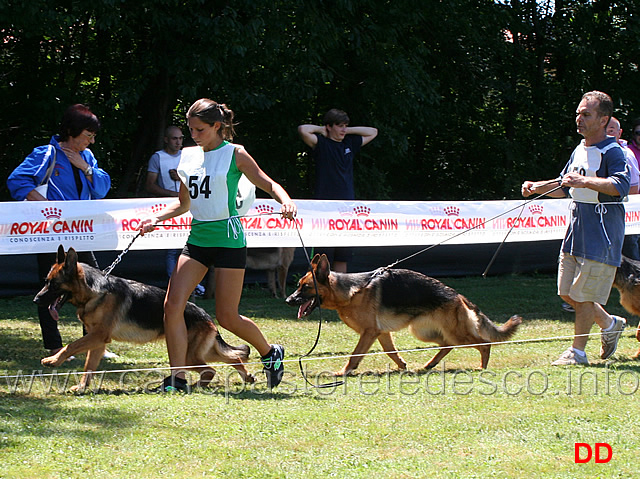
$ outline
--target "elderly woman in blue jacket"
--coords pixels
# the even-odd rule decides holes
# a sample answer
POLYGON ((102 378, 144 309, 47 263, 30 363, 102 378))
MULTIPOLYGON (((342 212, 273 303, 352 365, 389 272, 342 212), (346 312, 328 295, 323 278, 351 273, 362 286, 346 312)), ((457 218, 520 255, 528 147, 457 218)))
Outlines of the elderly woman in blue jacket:
POLYGON ((69 107, 64 113, 60 127, 60 135, 53 136, 48 145, 36 147, 12 173, 7 180, 7 184, 13 198, 20 201, 25 199, 34 201, 43 200, 77 200, 100 199, 105 197, 111 186, 111 181, 108 173, 98 167, 97 161, 88 146, 95 142, 96 134, 100 127, 99 119, 88 108, 80 103, 69 107), (46 199, 34 189, 45 179, 49 166, 55 161, 53 171, 49 179, 46 199))
MULTIPOLYGON (((56 201, 100 199, 105 197, 111 186, 111 180, 109 174, 100 168, 92 152, 87 148, 95 142, 96 133, 100 128, 100 122, 87 106, 80 104, 75 104, 66 109, 60 125, 60 134, 52 137, 48 145, 36 147, 11 174, 6 181, 12 197, 16 200, 43 201, 47 200, 56 201), (35 189, 43 183, 47 184, 46 198, 35 189), (45 182, 48 174, 50 178, 45 182)), ((54 354, 63 346, 57 323, 57 318, 53 318, 47 307, 38 307, 38 311, 45 349, 54 354)), ((55 253, 42 253, 37 255, 39 278, 44 279, 56 257, 55 253)), ((80 252, 79 257, 82 262, 99 267, 93 252, 80 252)))

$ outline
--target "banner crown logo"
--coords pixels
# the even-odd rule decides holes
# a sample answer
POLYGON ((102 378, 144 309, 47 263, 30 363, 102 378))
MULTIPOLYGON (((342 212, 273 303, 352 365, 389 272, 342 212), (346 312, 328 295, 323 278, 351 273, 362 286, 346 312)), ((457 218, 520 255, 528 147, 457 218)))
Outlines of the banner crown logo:
POLYGON ((540 216, 543 212, 544 207, 541 205, 540 205, 533 204, 529 206, 529 209, 532 214, 540 214, 540 216))
POLYGON ((53 219, 60 219, 62 215, 62 210, 55 207, 48 207, 41 210, 41 212, 47 220, 53 219))
POLYGON ((270 214, 274 212, 275 210, 272 206, 264 204, 261 204, 256 207, 258 214, 270 214))
POLYGON ((460 208, 453 206, 448 206, 444 208, 444 211, 447 216, 459 216, 460 210, 460 208))
POLYGON ((356 215, 357 216, 369 216, 371 209, 365 206, 358 206, 353 209, 353 211, 356 215))

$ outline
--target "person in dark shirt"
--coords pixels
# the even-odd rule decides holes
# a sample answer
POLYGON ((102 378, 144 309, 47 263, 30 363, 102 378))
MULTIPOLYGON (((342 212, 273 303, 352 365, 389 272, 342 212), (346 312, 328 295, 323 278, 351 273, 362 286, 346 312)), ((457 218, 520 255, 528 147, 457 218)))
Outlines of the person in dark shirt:
MULTIPOLYGON (((298 127, 298 132, 305 144, 312 148, 316 174, 314 195, 315 199, 338 200, 355 200, 353 168, 353 159, 362 147, 370 142, 377 136, 378 130, 372 127, 349 127, 349 117, 343 110, 331 109, 324 116, 322 125, 303 124, 298 127)), ((317 252, 326 253, 332 265, 332 269, 338 272, 347 272, 347 265, 351 255, 351 248, 331 248, 317 252)))

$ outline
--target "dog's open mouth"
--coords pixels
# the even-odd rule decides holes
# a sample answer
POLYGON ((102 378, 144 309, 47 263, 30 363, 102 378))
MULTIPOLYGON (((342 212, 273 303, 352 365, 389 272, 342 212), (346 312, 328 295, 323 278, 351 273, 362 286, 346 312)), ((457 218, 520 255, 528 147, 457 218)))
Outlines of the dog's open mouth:
POLYGON ((316 298, 315 297, 311 299, 300 305, 298 313, 298 319, 300 319, 307 316, 318 306, 316 298))
POLYGON ((69 295, 65 293, 58 297, 48 306, 48 310, 52 318, 57 321, 59 320, 59 316, 58 312, 67 300, 69 295))

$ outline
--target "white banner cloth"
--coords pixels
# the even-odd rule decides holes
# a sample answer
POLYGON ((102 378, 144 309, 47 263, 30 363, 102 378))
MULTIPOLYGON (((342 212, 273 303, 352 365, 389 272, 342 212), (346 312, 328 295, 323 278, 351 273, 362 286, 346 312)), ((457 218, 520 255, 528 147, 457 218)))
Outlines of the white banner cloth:
MULTIPOLYGON (((417 202, 296 200, 298 215, 295 220, 284 220, 277 213, 281 207, 275 200, 257 199, 245 217, 241 218, 249 247, 301 247, 300 233, 305 246, 385 246, 451 244, 501 243, 509 231, 508 242, 562 239, 568 224, 570 199, 542 199, 538 200, 417 202)), ((23 254, 55 251, 59 244, 79 250, 104 251, 124 249, 136 234, 140 221, 158 213, 176 198, 136 198, 108 200, 42 202, 0 202, 0 254, 23 254)), ((130 249, 170 249, 183 247, 189 235, 191 218, 190 213, 167 221, 151 233, 137 239, 130 249)), ((627 234, 640 234, 640 195, 634 195, 625 203, 627 234)))

